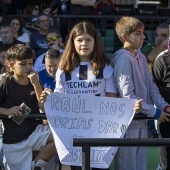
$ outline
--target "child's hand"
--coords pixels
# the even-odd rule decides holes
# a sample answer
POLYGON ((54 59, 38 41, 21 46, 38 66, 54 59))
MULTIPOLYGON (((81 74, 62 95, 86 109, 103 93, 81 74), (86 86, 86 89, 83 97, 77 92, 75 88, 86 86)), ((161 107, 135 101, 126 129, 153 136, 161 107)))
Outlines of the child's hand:
POLYGON ((48 88, 45 88, 44 91, 43 90, 40 96, 40 102, 43 103, 44 103, 48 94, 48 92, 52 92, 52 90, 48 88))
POLYGON ((169 106, 166 110, 167 113, 170 113, 170 108, 169 106))
POLYGON ((135 112, 135 114, 137 114, 141 112, 143 99, 139 99, 141 100, 137 100, 135 104, 133 109, 135 112))
POLYGON ((39 79, 38 72, 32 71, 31 71, 29 75, 28 76, 28 77, 30 80, 33 86, 35 86, 39 83, 39 79))
POLYGON ((48 120, 43 120, 43 125, 48 125, 48 120))
POLYGON ((17 116, 22 114, 21 107, 19 106, 14 106, 14 107, 7 109, 6 115, 11 116, 17 116))
POLYGON ((165 122, 169 122, 170 114, 165 112, 162 112, 161 115, 158 120, 160 123, 165 122))

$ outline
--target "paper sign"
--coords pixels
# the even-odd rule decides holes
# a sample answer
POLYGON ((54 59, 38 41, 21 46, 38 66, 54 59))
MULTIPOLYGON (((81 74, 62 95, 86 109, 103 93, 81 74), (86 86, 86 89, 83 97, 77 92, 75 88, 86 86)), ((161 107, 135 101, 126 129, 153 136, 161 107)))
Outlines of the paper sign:
MULTIPOLYGON (((67 165, 82 166, 82 147, 73 147, 73 138, 119 138, 123 136, 134 115, 133 109, 136 99, 126 99, 118 98, 102 97, 92 96, 78 95, 68 94, 54 93, 50 93, 47 98, 45 104, 45 109, 46 115, 50 125, 54 137, 57 150, 61 163, 67 165)), ((90 154, 90 163, 91 167, 102 168, 108 168, 112 161, 118 147, 91 147, 90 154)))

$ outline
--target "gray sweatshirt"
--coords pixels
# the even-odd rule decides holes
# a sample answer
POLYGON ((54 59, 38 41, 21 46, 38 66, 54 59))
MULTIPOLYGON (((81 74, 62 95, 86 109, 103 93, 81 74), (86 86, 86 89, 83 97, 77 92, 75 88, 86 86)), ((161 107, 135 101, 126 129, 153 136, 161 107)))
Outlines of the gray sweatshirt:
POLYGON ((152 117, 159 118, 160 115, 164 108, 164 107, 169 104, 164 100, 160 94, 158 89, 152 78, 152 77, 148 69, 148 67, 146 59, 144 55, 140 53, 137 53, 136 56, 134 55, 130 52, 124 49, 119 49, 113 56, 111 61, 114 68, 114 74, 115 84, 117 88, 119 94, 121 98, 136 99, 144 99, 144 102, 142 102, 142 113, 148 116, 148 117, 152 117), (158 109, 155 108, 156 105, 158 109))

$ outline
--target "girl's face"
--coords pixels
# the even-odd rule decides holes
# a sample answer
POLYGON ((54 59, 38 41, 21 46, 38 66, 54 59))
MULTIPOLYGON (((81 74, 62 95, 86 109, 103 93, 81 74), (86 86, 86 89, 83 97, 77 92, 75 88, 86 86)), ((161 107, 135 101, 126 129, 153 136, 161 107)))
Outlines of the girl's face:
POLYGON ((14 65, 13 63, 13 68, 14 74, 15 76, 19 76, 24 78, 28 77, 28 76, 33 69, 33 59, 25 59, 27 60, 18 61, 20 60, 15 60, 14 65))
POLYGON ((16 33, 18 32, 20 27, 20 23, 17 19, 13 19, 10 24, 13 28, 13 32, 16 33))
POLYGON ((0 51, 0 63, 1 65, 5 66, 6 55, 6 51, 2 51, 1 53, 0 51))
POLYGON ((78 54, 80 58, 80 61, 89 61, 90 56, 93 51, 94 47, 94 44, 95 42, 93 37, 86 33, 81 34, 80 36, 78 36, 74 39, 74 43, 76 51, 78 54))

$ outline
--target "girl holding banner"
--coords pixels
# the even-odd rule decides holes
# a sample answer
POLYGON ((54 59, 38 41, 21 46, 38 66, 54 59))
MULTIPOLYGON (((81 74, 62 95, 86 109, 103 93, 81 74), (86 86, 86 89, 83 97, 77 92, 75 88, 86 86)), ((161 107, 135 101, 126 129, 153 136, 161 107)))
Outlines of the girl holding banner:
MULTIPOLYGON (((113 75, 113 69, 111 65, 104 52, 100 38, 94 25, 87 21, 83 21, 74 26, 70 33, 66 46, 65 51, 62 56, 60 62, 58 70, 56 74, 56 86, 54 91, 56 92, 68 94, 93 95, 98 96, 117 97, 117 91, 115 87, 113 75)), ((136 102, 134 109, 138 112, 140 111, 142 99, 136 102)), ((40 99, 41 97, 41 102, 44 102, 47 94, 46 91, 49 91, 49 89, 45 89, 42 93, 40 99)), ((74 169, 74 167, 71 168, 74 169)), ((95 169, 97 168, 92 168, 95 169)))

